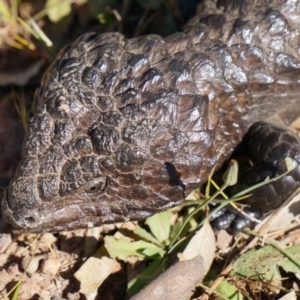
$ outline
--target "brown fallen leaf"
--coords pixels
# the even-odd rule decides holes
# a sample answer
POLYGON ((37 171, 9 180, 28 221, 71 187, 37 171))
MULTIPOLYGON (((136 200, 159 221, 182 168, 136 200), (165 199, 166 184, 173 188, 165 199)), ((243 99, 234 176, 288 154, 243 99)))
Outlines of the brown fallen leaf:
POLYGON ((110 274, 114 272, 119 268, 119 264, 116 260, 106 257, 102 257, 101 259, 94 257, 90 257, 81 267, 74 275, 76 279, 80 282, 80 292, 85 295, 89 298, 90 295, 97 294, 97 289, 110 274))
POLYGON ((206 272, 209 270, 215 256, 216 244, 215 234, 214 233, 209 222, 205 222, 201 228, 193 237, 188 244, 183 252, 183 255, 187 261, 197 256, 202 256, 204 263, 204 267, 206 272))

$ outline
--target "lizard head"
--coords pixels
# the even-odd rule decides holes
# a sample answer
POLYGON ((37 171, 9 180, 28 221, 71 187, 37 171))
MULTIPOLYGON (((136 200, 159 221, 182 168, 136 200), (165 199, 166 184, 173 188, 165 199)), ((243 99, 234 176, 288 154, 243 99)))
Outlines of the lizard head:
MULTIPOLYGON (((198 186, 201 180, 199 173, 203 164, 201 155, 207 150, 213 138, 212 134, 204 130, 207 107, 207 98, 200 99, 191 93, 175 92, 171 84, 178 86, 178 82, 173 82, 176 78, 182 81, 182 70, 178 73, 171 71, 168 80, 164 79, 159 62, 155 68, 155 54, 147 53, 134 47, 132 52, 126 50, 126 42, 121 34, 95 35, 89 34, 80 38, 71 46, 64 48, 45 74, 40 88, 36 91, 29 120, 29 128, 22 146, 22 159, 3 197, 2 210, 5 220, 23 230, 34 232, 58 231, 92 227, 108 223, 143 219, 154 213, 175 205, 183 200, 186 192, 198 186)), ((184 78, 190 85, 194 84, 194 79, 184 78)), ((196 89, 185 83, 182 88, 196 89)), ((145 37, 140 44, 148 45, 145 37)))

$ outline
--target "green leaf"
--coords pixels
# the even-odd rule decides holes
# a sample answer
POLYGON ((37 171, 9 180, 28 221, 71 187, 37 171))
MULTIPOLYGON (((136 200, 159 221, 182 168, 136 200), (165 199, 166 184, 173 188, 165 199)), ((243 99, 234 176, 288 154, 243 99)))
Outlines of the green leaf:
POLYGON ((229 299, 236 300, 242 300, 243 298, 242 294, 238 291, 236 287, 230 284, 227 280, 224 280, 217 286, 216 291, 221 294, 225 297, 229 299))
POLYGON ((173 241, 173 243, 177 241, 177 240, 186 236, 192 230, 197 228, 198 224, 198 223, 193 216, 191 219, 190 215, 196 210, 196 207, 188 207, 185 211, 184 215, 180 217, 176 220, 176 222, 171 228, 170 236, 171 244, 173 241), (186 223, 185 227, 184 225, 188 219, 187 225, 186 223), (184 228, 181 227, 184 226, 184 228))
POLYGON ((138 241, 132 242, 128 239, 124 238, 116 239, 111 236, 106 236, 104 239, 104 243, 105 247, 109 254, 111 258, 118 259, 126 261, 128 257, 133 256, 137 256, 143 258, 163 257, 165 253, 161 248, 151 243, 143 241, 138 241))
POLYGON ((134 229, 134 233, 136 234, 143 239, 156 245, 162 248, 163 248, 163 244, 158 241, 155 237, 143 228, 139 226, 138 226, 134 229))
POLYGON ((173 240, 176 236, 177 238, 178 234, 180 231, 184 221, 184 218, 183 217, 179 217, 176 221, 176 223, 172 226, 170 234, 170 239, 173 240))
POLYGON ((58 22, 63 18, 71 13, 72 7, 71 8, 72 1, 68 0, 47 0, 45 9, 46 7, 47 14, 49 18, 53 23, 57 23, 58 22))
POLYGON ((129 282, 128 287, 130 295, 134 295, 135 294, 150 282, 164 271, 165 265, 165 260, 156 260, 151 263, 139 274, 135 277, 129 282))
POLYGON ((159 242, 166 244, 168 243, 169 239, 171 224, 170 225, 171 212, 169 211, 166 211, 159 213, 152 216, 148 218, 145 222, 149 227, 152 233, 156 238, 159 242))
MULTIPOLYGON (((272 246, 268 245, 258 250, 253 249, 244 254, 237 259, 234 263, 233 267, 232 274, 248 278, 251 277, 256 279, 263 278, 268 280, 272 280, 281 279, 281 275, 279 271, 279 267, 281 267, 287 272, 300 273, 300 269, 288 258, 283 254, 272 246)), ((292 256, 295 261, 300 261, 300 245, 296 245, 284 251, 288 252, 292 256)))
MULTIPOLYGON (((164 255, 165 251, 161 250, 163 251, 158 251, 158 248, 156 247, 149 247, 145 248, 142 252, 142 254, 147 258, 153 258, 158 257, 156 256, 163 257, 164 255)), ((159 249, 161 249, 160 247, 159 249)))

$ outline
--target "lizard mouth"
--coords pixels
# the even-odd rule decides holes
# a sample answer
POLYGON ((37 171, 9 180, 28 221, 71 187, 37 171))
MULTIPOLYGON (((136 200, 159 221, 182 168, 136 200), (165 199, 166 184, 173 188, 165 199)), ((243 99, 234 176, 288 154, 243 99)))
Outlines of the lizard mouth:
POLYGON ((39 220, 38 215, 37 217, 38 212, 32 209, 26 211, 24 215, 24 210, 20 211, 16 210, 15 211, 11 209, 9 205, 9 201, 8 188, 6 188, 3 195, 2 204, 2 208, 1 206, 2 213, 4 220, 12 225, 17 228, 22 230, 31 231, 31 228, 35 228, 39 226, 40 222, 36 221, 39 220))
MULTIPOLYGON (((51 233, 73 230, 85 227, 86 228, 98 227, 104 223, 114 223, 114 218, 110 221, 104 222, 104 219, 100 217, 98 219, 94 216, 91 222, 91 217, 88 212, 82 210, 79 204, 72 204, 61 207, 53 208, 45 204, 37 208, 30 208, 26 209, 22 208, 18 209, 14 209, 10 207, 9 196, 9 189, 7 188, 4 192, 1 208, 4 220, 12 225, 16 228, 26 232, 36 233, 53 232, 51 233)), ((119 215, 119 222, 126 220, 119 215)), ((91 211, 90 214, 93 214, 91 211)))

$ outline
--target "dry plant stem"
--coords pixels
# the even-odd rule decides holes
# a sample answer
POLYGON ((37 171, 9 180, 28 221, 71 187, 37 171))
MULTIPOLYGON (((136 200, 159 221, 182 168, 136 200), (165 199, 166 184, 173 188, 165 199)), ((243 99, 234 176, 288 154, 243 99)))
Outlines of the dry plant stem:
POLYGON ((163 300, 184 299, 188 297, 196 285, 203 280, 206 272, 204 267, 203 260, 201 256, 197 256, 190 260, 183 261, 179 261, 172 266, 154 280, 142 290, 137 294, 130 299, 133 300, 141 300, 148 299, 163 300))
MULTIPOLYGON (((230 205, 242 215, 247 219, 251 220, 251 222, 259 224, 260 222, 261 224, 261 221, 254 217, 246 213, 233 202, 230 202, 230 205)), ((245 204, 244 206, 246 206, 245 204)))
MULTIPOLYGON (((245 248, 241 251, 239 255, 234 258, 224 270, 222 273, 216 280, 211 287, 205 294, 201 296, 201 300, 208 300, 210 296, 225 277, 229 274, 232 269, 234 260, 239 256, 244 253, 253 248, 257 242, 260 237, 258 236, 253 238, 245 248)), ((264 224, 262 226, 258 231, 257 235, 265 235, 267 232, 270 226, 278 216, 282 210, 282 208, 286 206, 300 191, 300 187, 294 191, 287 199, 288 200, 284 201, 280 207, 275 210, 269 220, 264 224)))
MULTIPOLYGON (((210 173, 208 178, 207 183, 205 190, 205 194, 206 198, 210 198, 210 187, 211 183, 215 185, 215 187, 218 191, 219 187, 215 184, 214 184, 214 180, 213 182, 212 178, 215 172, 217 165, 218 164, 215 164, 212 169, 210 173)), ((220 152, 217 157, 216 161, 219 162, 221 155, 224 151, 224 146, 223 146, 220 152)))
POLYGON ((24 128, 25 132, 29 131, 28 130, 28 119, 26 106, 25 101, 25 97, 23 92, 22 90, 22 95, 15 94, 14 97, 14 105, 17 112, 19 116, 21 122, 24 128))

